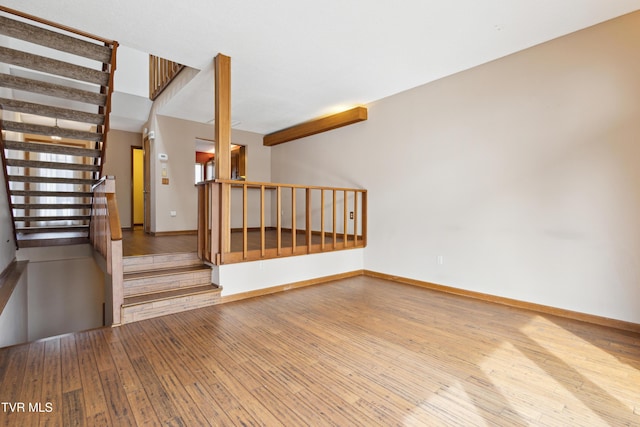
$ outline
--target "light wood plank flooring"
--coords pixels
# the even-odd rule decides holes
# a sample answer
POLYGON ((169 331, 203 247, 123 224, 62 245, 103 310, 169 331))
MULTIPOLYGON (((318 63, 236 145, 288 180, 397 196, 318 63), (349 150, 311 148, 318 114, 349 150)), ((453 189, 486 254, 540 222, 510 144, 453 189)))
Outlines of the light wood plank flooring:
POLYGON ((0 411, 0 425, 250 425, 285 426, 458 425, 623 426, 640 425, 640 336, 634 334, 362 276, 334 282, 172 315, 110 329, 99 329, 0 350, 0 401, 50 404, 52 412, 9 412, 8 408, 0 411))

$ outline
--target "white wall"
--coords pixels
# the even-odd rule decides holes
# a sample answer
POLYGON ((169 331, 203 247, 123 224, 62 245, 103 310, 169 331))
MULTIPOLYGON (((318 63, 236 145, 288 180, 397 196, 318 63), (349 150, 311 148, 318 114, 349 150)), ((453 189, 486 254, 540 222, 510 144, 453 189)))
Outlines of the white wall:
POLYGON ((349 250, 319 254, 283 258, 218 266, 214 266, 213 282, 223 286, 222 296, 224 296, 308 280, 338 274, 355 271, 363 269, 363 249, 358 249, 349 250))
POLYGON ((272 179, 276 181, 367 188, 369 192, 369 238, 364 257, 365 269, 633 322, 640 324, 640 169, 637 165, 640 154, 640 11, 371 104, 368 121, 272 148, 272 179), (443 256, 444 264, 438 265, 437 256, 443 256))
POLYGON ((75 245, 71 246, 19 249, 18 254, 19 260, 29 260, 28 269, 28 340, 33 340, 56 335, 99 327, 103 325, 104 275, 93 258, 91 245, 75 245))

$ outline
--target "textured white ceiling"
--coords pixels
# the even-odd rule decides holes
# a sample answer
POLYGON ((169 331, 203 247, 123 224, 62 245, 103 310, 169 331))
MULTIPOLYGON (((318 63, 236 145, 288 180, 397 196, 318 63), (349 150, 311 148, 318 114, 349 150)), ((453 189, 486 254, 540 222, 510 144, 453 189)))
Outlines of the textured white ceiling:
MULTIPOLYGON (((338 107, 365 104, 638 9, 640 0, 395 0, 325 0, 321 2, 294 0, 257 1, 217 0, 112 0, 107 2, 100 0, 3 0, 3 5, 115 40, 132 49, 150 53, 210 72, 212 58, 220 52, 232 57, 232 117, 239 129, 268 133, 329 112, 338 107)), ((213 85, 208 76, 189 89, 189 95, 166 107, 164 113, 205 122, 213 117, 213 85)))

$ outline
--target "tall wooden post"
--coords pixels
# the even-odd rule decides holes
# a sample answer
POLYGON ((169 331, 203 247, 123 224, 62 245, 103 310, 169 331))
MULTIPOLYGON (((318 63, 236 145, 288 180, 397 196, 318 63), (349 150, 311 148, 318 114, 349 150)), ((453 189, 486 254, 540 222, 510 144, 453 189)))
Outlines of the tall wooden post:
POLYGON ((231 179, 231 174, 230 150, 231 142, 231 84, 230 57, 226 56, 222 54, 218 54, 215 58, 215 145, 215 179, 231 179))
MULTIPOLYGON (((218 53, 214 60, 215 76, 215 179, 231 179, 231 77, 230 57, 218 53)), ((219 232, 220 240, 220 252, 217 264, 224 264, 224 254, 230 252, 230 206, 231 186, 227 184, 221 184, 220 201, 220 228, 219 232)))

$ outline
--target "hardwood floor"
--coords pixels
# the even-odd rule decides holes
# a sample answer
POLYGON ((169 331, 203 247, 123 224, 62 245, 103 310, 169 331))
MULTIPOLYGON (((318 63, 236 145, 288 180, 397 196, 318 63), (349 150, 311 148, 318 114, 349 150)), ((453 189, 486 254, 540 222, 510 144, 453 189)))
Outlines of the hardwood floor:
POLYGON ((7 405, 0 409, 0 425, 315 425, 363 426, 378 425, 533 425, 556 426, 640 425, 640 335, 367 277, 361 276, 339 281, 143 321, 113 329, 99 329, 0 350, 0 401, 27 404, 25 412, 10 412, 7 405), (46 412, 29 412, 28 403, 40 403, 46 412))
POLYGON ((153 236, 145 233, 139 228, 134 230, 123 230, 123 256, 135 256, 155 254, 168 253, 196 252, 197 248, 197 236, 194 234, 159 236, 153 236))

